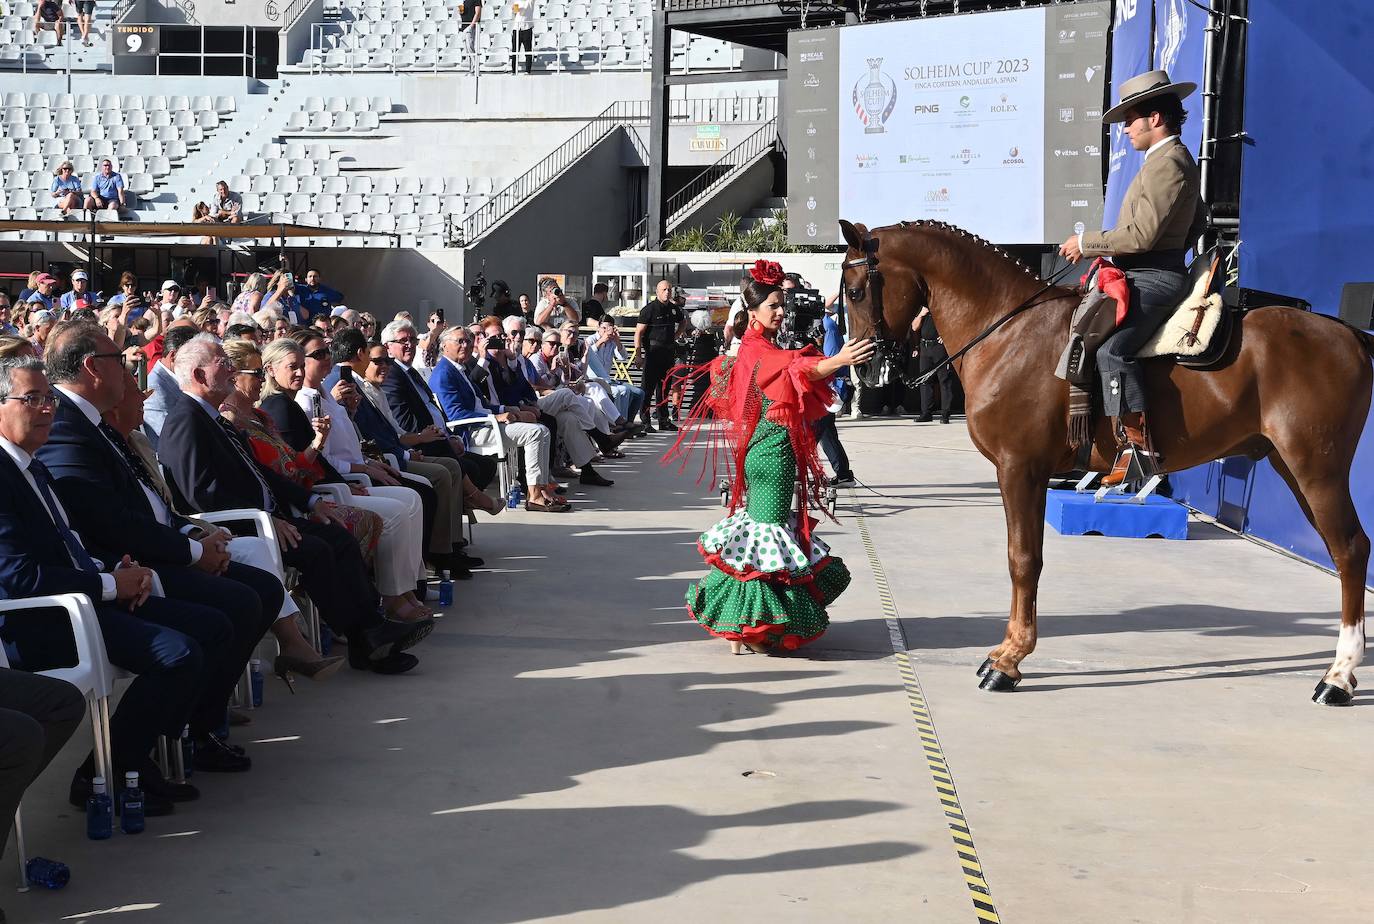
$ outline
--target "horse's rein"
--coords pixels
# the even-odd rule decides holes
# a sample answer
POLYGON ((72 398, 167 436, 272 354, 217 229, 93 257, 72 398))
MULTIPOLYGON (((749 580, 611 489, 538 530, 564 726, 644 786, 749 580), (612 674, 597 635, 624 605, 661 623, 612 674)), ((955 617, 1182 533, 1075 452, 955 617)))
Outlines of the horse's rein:
MULTIPOLYGON (((980 333, 967 344, 926 372, 918 376, 910 376, 900 364, 899 375, 906 388, 918 388, 964 355, 1015 317, 1037 306, 1050 303, 1036 301, 1040 296, 1054 288, 1065 275, 1076 267, 1074 263, 1067 263, 1047 279, 1043 286, 980 333)), ((840 296, 842 303, 845 291, 844 270, 864 265, 869 280, 876 278, 881 283, 881 272, 877 269, 878 262, 870 245, 871 238, 865 230, 862 240, 864 256, 843 262, 841 270, 840 296)), ((890 341, 893 345, 890 349, 882 351, 887 359, 893 359, 898 349, 896 341, 882 336, 887 332, 880 292, 873 301, 876 317, 875 330, 879 344, 890 341)))

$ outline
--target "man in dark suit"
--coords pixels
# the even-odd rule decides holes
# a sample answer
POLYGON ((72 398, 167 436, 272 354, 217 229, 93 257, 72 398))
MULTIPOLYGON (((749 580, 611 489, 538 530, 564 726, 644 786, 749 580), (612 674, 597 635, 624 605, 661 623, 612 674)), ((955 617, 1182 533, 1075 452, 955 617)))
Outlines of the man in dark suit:
MULTIPOLYGON (((419 433, 432 426, 447 433, 447 418, 423 375, 413 368, 418 336, 411 322, 402 320, 386 325, 382 337, 395 368, 381 386, 393 415, 404 432, 419 433)), ((462 443, 453 438, 418 445, 426 455, 458 457, 471 482, 484 490, 496 476, 496 461, 490 457, 460 451, 462 443)))
POLYGON ((207 533, 170 509, 158 494, 142 459, 132 452, 122 436, 100 418, 122 400, 125 387, 137 387, 118 359, 119 353, 112 340, 94 325, 65 321, 51 332, 44 354, 50 380, 62 396, 48 440, 37 454, 55 479, 58 496, 94 557, 112 561, 125 551, 158 573, 168 598, 197 602, 220 611, 233 629, 233 640, 223 650, 204 650, 203 682, 189 725, 195 744, 195 769, 207 771, 249 770, 252 762, 213 734, 223 723, 230 696, 256 646, 280 612, 284 591, 278 578, 262 570, 230 561, 227 532, 207 533))
MULTIPOLYGON (((91 557, 72 528, 45 465, 32 455, 47 441, 58 396, 48 383, 41 364, 31 357, 0 358, 0 594, 11 599, 65 593, 86 594, 93 602, 110 662, 137 675, 125 692, 111 719, 111 762, 116 775, 112 788, 122 785, 124 771, 139 770, 147 815, 172 813, 174 802, 197 798, 195 787, 165 782, 148 756, 160 734, 178 735, 184 727, 200 684, 204 647, 214 650, 227 646, 233 630, 219 611, 191 603, 152 597, 154 573, 125 554, 114 560, 112 569, 91 557)), ((13 666, 30 672, 72 664, 72 636, 65 620, 7 617, 1 633, 13 666)), ((93 754, 78 771, 70 795, 84 804, 85 787, 95 767, 93 754)))
POLYGON ((333 505, 254 460, 243 436, 217 410, 233 386, 234 370, 215 337, 203 334, 182 347, 177 360, 177 379, 183 392, 170 408, 161 433, 159 456, 186 508, 202 511, 235 508, 258 508, 273 515, 285 563, 300 570, 304 586, 330 628, 349 639, 349 662, 355 668, 390 674, 408 671, 419 661, 405 651, 432 631, 432 619, 401 623, 381 619, 378 593, 368 580, 361 553, 351 533, 330 518, 333 505))

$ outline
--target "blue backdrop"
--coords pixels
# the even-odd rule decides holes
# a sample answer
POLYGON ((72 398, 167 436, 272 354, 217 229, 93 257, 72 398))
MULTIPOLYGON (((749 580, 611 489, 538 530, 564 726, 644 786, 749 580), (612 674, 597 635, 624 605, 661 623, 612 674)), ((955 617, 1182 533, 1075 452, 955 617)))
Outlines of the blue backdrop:
MULTIPOLYGON (((1131 77, 1152 69, 1152 0, 1117 0, 1111 43, 1111 53, 1109 106, 1119 101, 1119 85, 1131 77)), ((1104 203, 1103 230, 1114 228, 1125 191, 1143 163, 1143 155, 1133 149, 1120 124, 1109 126, 1108 154, 1109 164, 1104 203)))
POLYGON ((1183 127, 1181 138, 1196 159, 1200 152, 1202 132, 1202 94, 1205 46, 1205 31, 1209 17, 1205 9, 1200 8, 1188 0, 1154 0, 1155 37, 1154 67, 1167 71, 1174 82, 1191 81, 1199 88, 1183 103, 1190 114, 1183 127))
MULTIPOLYGON (((1374 57, 1368 45, 1374 34, 1374 6, 1366 0, 1327 0, 1319 5, 1295 0, 1250 0, 1244 122, 1256 145, 1245 150, 1242 170, 1240 280, 1243 286, 1304 297, 1321 313, 1337 314, 1342 284, 1374 278, 1369 259, 1374 250, 1374 170, 1369 167, 1374 136, 1374 57)), ((1183 475, 1178 497, 1248 533, 1329 566, 1326 551, 1285 484, 1266 461, 1255 465, 1235 458, 1183 475)), ((1374 426, 1366 426, 1353 471, 1354 496, 1367 532, 1374 529, 1374 426)), ((1366 580, 1374 583, 1374 566, 1366 580)))

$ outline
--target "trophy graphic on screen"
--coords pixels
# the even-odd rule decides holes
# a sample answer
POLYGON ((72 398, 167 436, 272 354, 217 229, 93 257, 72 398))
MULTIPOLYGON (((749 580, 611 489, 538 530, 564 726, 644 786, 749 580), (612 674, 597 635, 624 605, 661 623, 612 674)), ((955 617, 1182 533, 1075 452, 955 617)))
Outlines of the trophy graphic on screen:
POLYGON ((881 70, 883 58, 866 58, 868 69, 867 78, 861 76, 855 85, 852 96, 854 107, 866 134, 885 133, 884 123, 892 114, 896 100, 896 88, 893 79, 881 70))

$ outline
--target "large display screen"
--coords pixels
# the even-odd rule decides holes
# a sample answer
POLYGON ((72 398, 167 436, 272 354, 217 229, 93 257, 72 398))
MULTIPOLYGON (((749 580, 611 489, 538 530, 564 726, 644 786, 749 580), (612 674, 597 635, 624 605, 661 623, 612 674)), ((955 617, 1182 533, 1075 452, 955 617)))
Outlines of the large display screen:
POLYGON ((942 219, 999 244, 1059 243, 1077 228, 1099 229, 1102 216, 1102 125, 1110 3, 1071 4, 793 32, 790 36, 787 93, 789 237, 793 243, 839 243, 838 217, 874 226, 915 219, 942 219))

